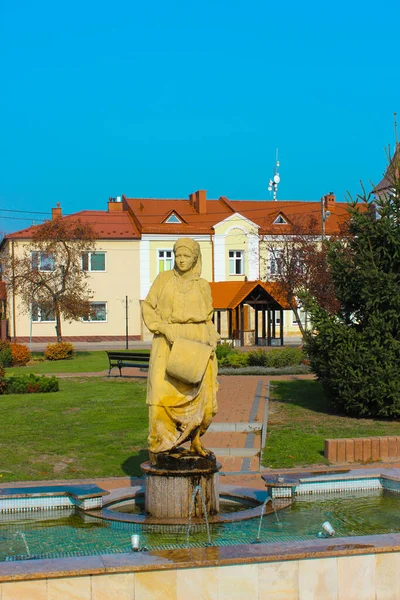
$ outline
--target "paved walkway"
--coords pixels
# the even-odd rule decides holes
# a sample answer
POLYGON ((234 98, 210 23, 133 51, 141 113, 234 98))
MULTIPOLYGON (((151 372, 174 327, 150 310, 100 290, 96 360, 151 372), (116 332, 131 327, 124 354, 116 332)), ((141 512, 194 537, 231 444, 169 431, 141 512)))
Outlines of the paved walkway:
MULTIPOLYGON (((211 426, 202 439, 205 447, 211 449, 216 455, 218 462, 222 465, 221 472, 224 483, 238 483, 238 478, 245 477, 247 484, 263 487, 263 483, 260 477, 261 466, 260 459, 262 432, 262 428, 266 426, 265 420, 269 383, 275 380, 291 380, 312 379, 314 375, 250 376, 233 376, 219 375, 218 412, 211 426)), ((136 368, 123 368, 124 379, 147 379, 147 372, 136 368)), ((103 372, 58 374, 59 377, 83 377, 91 376, 102 377, 107 376, 108 370, 103 372)), ((112 377, 120 378, 117 371, 112 377)))
MULTIPOLYGON (((261 427, 265 414, 268 384, 278 380, 295 380, 312 379, 314 375, 252 376, 228 376, 220 375, 219 379, 220 385, 218 396, 219 409, 211 427, 202 438, 206 447, 214 449, 221 466, 221 483, 264 489, 265 485, 261 477, 262 472, 272 470, 260 468, 259 456, 261 441, 261 427)), ((139 478, 115 477, 95 480, 99 487, 110 490, 140 483, 139 478)), ((140 379, 147 378, 146 372, 132 368, 124 370, 125 378, 140 379)), ((69 377, 106 376, 108 371, 97 373, 60 374, 60 377, 69 377)), ((0 487, 25 486, 32 485, 32 482, 0 484, 0 487)), ((290 472, 301 472, 305 469, 280 469, 279 473, 290 472)), ((383 468, 385 464, 381 462, 368 467, 383 468)), ((352 464, 351 469, 366 468, 362 465, 352 464)), ((49 481, 35 482, 35 485, 48 485, 49 481)), ((387 465, 400 467, 400 462, 396 461, 387 465)), ((65 480, 53 480, 52 483, 65 483, 65 480)), ((307 471, 321 470, 320 466, 307 471)), ((89 479, 84 482, 93 483, 93 479, 89 479)), ((325 465, 323 470, 330 470, 325 465)), ((74 480, 67 480, 72 484, 74 480)), ((338 469, 335 465, 332 470, 338 469)))

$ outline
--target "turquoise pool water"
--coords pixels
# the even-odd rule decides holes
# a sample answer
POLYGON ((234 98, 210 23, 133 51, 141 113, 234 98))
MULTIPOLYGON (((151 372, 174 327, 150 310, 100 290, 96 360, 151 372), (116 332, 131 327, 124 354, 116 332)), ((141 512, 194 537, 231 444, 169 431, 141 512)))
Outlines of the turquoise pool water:
MULTIPOLYGON (((169 531, 167 527, 162 527, 162 531, 155 531, 154 527, 104 520, 86 515, 78 511, 59 510, 8 515, 0 516, 0 561, 28 559, 28 549, 31 558, 53 558, 131 552, 130 537, 133 533, 139 533, 142 546, 152 549, 182 548, 186 546, 186 527, 181 532, 169 531)), ((335 494, 309 496, 296 500, 291 507, 279 511, 280 524, 276 520, 274 514, 264 516, 261 529, 260 542, 267 543, 282 541, 307 540, 316 538, 323 522, 329 520, 339 537, 400 532, 400 493, 373 490, 367 492, 349 493, 345 497, 335 494)), ((217 546, 225 546, 255 542, 257 537, 259 522, 259 518, 246 521, 211 525, 212 543, 217 546)), ((204 546, 205 533, 200 531, 192 531, 190 535, 190 547, 204 546)))

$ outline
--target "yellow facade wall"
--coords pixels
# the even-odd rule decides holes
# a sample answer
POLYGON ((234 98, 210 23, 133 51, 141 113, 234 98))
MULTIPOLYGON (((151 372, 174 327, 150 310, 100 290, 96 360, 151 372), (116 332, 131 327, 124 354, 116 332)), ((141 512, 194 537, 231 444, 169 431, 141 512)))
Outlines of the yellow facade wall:
MULTIPOLYGON (((139 263, 140 259, 139 242, 135 240, 106 240, 96 243, 96 250, 106 252, 105 271, 89 273, 88 283, 92 293, 91 302, 107 302, 107 320, 87 322, 79 321, 67 322, 63 320, 62 325, 62 333, 64 337, 111 336, 124 336, 126 331, 126 319, 125 300, 128 295, 129 335, 140 335, 141 329, 139 299, 139 263)), ((9 332, 11 336, 24 337, 55 337, 55 322, 31 322, 29 312, 17 296, 16 303, 15 333, 13 329, 13 298, 9 297, 8 305, 9 323, 9 332)), ((29 242, 16 242, 14 246, 16 254, 29 242)))

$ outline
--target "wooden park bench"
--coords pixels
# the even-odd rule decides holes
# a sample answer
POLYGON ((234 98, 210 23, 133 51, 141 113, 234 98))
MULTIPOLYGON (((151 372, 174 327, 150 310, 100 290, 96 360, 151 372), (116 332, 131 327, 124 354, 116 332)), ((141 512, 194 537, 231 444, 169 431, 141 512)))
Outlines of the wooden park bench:
POLYGON ((135 367, 147 370, 149 365, 150 354, 146 352, 134 351, 106 351, 108 356, 109 364, 109 369, 108 376, 110 376, 112 368, 117 367, 120 372, 120 376, 122 376, 122 367, 135 367))

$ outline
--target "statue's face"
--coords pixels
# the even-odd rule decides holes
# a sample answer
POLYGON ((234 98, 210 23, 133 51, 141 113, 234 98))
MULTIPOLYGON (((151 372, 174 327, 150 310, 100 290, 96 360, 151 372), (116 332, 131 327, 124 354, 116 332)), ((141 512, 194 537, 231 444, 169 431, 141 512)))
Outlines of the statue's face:
POLYGON ((186 272, 190 270, 193 266, 195 262, 195 257, 189 249, 185 247, 180 247, 177 251, 175 258, 176 264, 181 272, 186 272))

